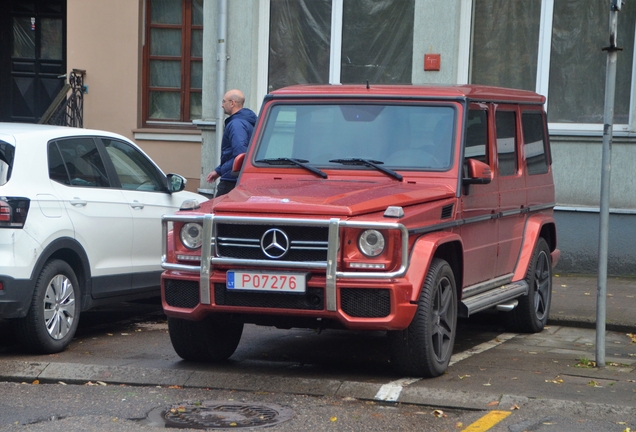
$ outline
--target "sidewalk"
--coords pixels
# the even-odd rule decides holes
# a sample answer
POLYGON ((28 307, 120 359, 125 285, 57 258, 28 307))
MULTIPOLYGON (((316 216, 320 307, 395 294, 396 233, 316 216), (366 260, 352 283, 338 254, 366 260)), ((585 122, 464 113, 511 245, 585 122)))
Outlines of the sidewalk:
MULTIPOLYGON (((556 273, 553 278, 553 286, 552 303, 550 313, 549 324, 573 327, 596 328, 598 293, 598 279, 596 275, 563 275, 556 273)), ((606 330, 630 333, 636 333, 636 278, 614 277, 608 277, 607 284, 606 311, 606 330)))

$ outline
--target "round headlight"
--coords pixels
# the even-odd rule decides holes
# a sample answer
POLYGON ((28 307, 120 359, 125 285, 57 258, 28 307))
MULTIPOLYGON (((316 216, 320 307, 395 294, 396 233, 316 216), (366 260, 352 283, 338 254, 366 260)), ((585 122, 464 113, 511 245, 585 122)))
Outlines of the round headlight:
POLYGON ((186 223, 181 229, 180 234, 180 238, 183 245, 189 249, 196 249, 200 248, 202 244, 202 240, 203 228, 200 224, 196 223, 186 223))
POLYGON ((358 246, 360 251, 365 255, 371 257, 375 257, 379 255, 383 252, 385 245, 385 239, 383 235, 379 231, 375 230, 365 230, 360 236, 358 242, 358 246))

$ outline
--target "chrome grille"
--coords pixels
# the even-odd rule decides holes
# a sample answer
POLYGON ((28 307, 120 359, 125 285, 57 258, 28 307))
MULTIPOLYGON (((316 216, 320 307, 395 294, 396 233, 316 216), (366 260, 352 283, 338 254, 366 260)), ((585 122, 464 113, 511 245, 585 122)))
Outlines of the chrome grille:
POLYGON ((289 240, 289 249, 286 254, 280 257, 281 260, 290 261, 326 261, 328 245, 328 227, 279 225, 251 225, 218 223, 216 227, 216 246, 218 256, 225 258, 264 260, 274 260, 264 253, 261 247, 261 239, 266 232, 272 228, 276 228, 284 232, 289 240))

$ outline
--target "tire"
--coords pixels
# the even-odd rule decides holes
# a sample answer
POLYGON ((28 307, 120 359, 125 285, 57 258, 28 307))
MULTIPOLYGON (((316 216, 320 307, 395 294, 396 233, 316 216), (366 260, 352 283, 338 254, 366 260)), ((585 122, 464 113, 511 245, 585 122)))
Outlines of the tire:
POLYGON ((17 330, 19 341, 27 351, 42 354, 49 354, 63 351, 69 345, 75 334, 78 325, 80 313, 80 293, 78 280, 72 268, 66 262, 59 260, 52 260, 45 264, 37 280, 28 313, 25 317, 17 320, 17 330))
POLYGON ((392 331, 388 332, 390 354, 392 363, 397 372, 409 376, 430 378, 439 376, 446 371, 452 354, 457 326, 457 298, 456 285, 453 272, 449 264, 444 260, 435 258, 432 262, 420 294, 416 313, 409 327, 401 331, 392 331))
POLYGON ((226 360, 235 352, 243 332, 244 323, 224 322, 216 318, 208 317, 201 321, 193 321, 169 317, 168 321, 169 333, 174 350, 183 360, 195 361, 218 362, 226 360))
POLYGON ((529 287, 528 295, 518 298, 519 303, 516 308, 509 312, 510 326, 513 331, 524 333, 536 333, 542 331, 546 324, 548 319, 551 302, 552 284, 552 270, 550 250, 545 238, 539 238, 535 247, 530 265, 527 272, 525 279, 529 287))

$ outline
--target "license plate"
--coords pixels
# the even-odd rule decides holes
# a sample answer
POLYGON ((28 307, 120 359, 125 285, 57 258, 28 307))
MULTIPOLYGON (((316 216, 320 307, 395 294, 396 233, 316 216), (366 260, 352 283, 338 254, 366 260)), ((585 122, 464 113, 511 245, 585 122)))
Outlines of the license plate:
POLYGON ((305 293, 307 274, 303 273, 269 272, 227 271, 227 290, 242 290, 272 292, 305 293))

